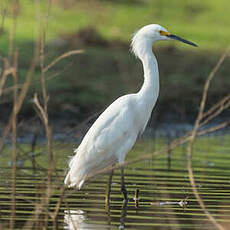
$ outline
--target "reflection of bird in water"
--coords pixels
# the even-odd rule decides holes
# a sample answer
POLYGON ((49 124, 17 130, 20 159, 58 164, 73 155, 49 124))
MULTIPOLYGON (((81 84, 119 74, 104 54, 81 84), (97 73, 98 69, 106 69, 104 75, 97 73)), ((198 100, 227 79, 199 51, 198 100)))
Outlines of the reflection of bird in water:
POLYGON ((105 224, 106 225, 100 224, 90 223, 90 220, 88 220, 85 214, 82 210, 66 210, 65 213, 64 218, 64 222, 65 224, 64 229, 71 230, 80 230, 85 229, 83 230, 96 229, 101 230, 110 228, 109 227, 109 225, 105 224))
MULTIPOLYGON (((96 215, 92 217, 92 212, 90 218, 87 218, 86 213, 81 210, 65 210, 64 215, 64 222, 65 224, 64 229, 73 230, 78 230, 85 229, 83 230, 92 229, 99 229, 97 230, 109 229, 112 227, 110 213, 106 213, 108 214, 104 216, 104 223, 102 223, 102 221, 101 216, 96 215), (98 222, 99 220, 100 224, 96 222, 98 222)), ((115 220, 117 226, 119 223, 119 229, 124 229, 127 211, 127 201, 123 206, 121 211, 120 222, 120 223, 115 220)))
POLYGON ((72 230, 79 229, 86 229, 84 223, 84 222, 86 219, 85 215, 84 217, 84 212, 80 210, 69 210, 65 211, 64 219, 64 223, 65 223, 64 229, 72 230))
MULTIPOLYGON (((74 186, 80 189, 86 180, 106 168, 118 162, 120 164, 124 163, 126 154, 133 146, 138 136, 144 131, 158 96, 159 90, 159 77, 157 61, 152 51, 152 43, 158 40, 176 40, 195 46, 195 44, 170 33, 162 26, 156 24, 152 24, 143 27, 135 34, 132 40, 132 52, 143 62, 144 76, 144 82, 139 92, 123 96, 114 101, 99 117, 88 131, 80 145, 75 151, 76 155, 71 160, 69 164, 69 171, 65 179, 65 184, 72 188, 74 186)), ((121 189, 124 195, 125 201, 127 198, 127 193, 124 182, 123 167, 121 173, 122 182, 121 189)))

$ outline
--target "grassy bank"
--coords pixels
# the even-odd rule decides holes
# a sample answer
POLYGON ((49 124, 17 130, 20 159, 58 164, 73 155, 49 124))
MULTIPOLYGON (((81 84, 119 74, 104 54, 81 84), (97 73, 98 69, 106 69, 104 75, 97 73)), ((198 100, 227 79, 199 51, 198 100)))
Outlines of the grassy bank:
MULTIPOLYGON (((41 30, 42 20, 45 25, 47 19, 45 59, 46 66, 59 55, 73 49, 85 49, 84 54, 73 56, 59 62, 57 66, 46 73, 47 84, 49 97, 49 111, 51 115, 67 114, 71 117, 80 119, 103 108, 121 95, 138 91, 142 83, 142 66, 139 60, 135 59, 129 52, 129 41, 134 31, 142 25, 155 22, 165 25, 169 30, 187 38, 199 44, 199 48, 195 48, 174 42, 162 42, 155 45, 154 50, 159 61, 161 88, 160 96, 157 106, 160 115, 170 113, 182 118, 196 112, 205 79, 217 61, 222 51, 229 43, 230 31, 226 29, 230 23, 226 12, 229 5, 226 0, 216 1, 179 1, 169 2, 141 0, 133 1, 105 1, 93 0, 73 2, 69 0, 65 1, 53 1, 50 7, 47 1, 41 1, 36 4, 32 1, 24 0, 19 2, 16 14, 15 47, 19 52, 19 84, 23 83, 33 55, 33 43, 41 30)), ((1 1, 2 15, 2 32, 0 42, 0 52, 3 57, 8 54, 15 13, 9 1, 1 1)), ((229 92, 229 74, 228 61, 225 61, 212 86, 209 96, 209 104, 213 103, 229 92)), ((33 114, 31 99, 34 93, 41 91, 40 80, 40 71, 38 67, 33 75, 33 79, 22 111, 22 117, 33 114)), ((8 78, 5 86, 9 89, 3 96, 0 105, 3 111, 3 117, 8 117, 12 100, 12 90, 13 78, 8 78)))
MULTIPOLYGON (((49 40, 57 38, 61 34, 68 32, 75 32, 90 25, 96 28, 106 40, 116 39, 128 42, 133 32, 145 24, 158 23, 166 26, 169 30, 173 32, 191 39, 198 43, 202 49, 225 49, 229 44, 230 31, 227 29, 230 25, 228 12, 230 9, 229 0, 210 1, 206 0, 201 2, 197 0, 191 1, 184 1, 180 0, 176 1, 144 0, 129 1, 131 0, 117 1, 84 0, 74 1, 69 0, 63 1, 57 0, 53 1, 51 6, 48 5, 48 1, 38 1, 37 5, 34 1, 25 0, 21 0, 17 13, 17 20, 16 41, 31 41, 38 35, 38 24, 40 20, 45 20, 43 16, 49 11, 47 36, 49 40)), ((4 32, 0 41, 0 50, 6 51, 8 46, 7 40, 13 23, 12 3, 7 0, 3 0, 0 5, 4 19, 4 32)))

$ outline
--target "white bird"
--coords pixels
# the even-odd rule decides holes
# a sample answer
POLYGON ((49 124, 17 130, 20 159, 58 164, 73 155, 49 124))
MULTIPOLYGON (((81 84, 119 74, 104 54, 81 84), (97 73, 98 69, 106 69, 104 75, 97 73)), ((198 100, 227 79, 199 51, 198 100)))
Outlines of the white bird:
MULTIPOLYGON (((103 112, 91 127, 83 139, 78 148, 73 152, 77 153, 72 158, 69 164, 69 170, 66 176, 64 183, 70 187, 76 187, 80 189, 86 180, 94 175, 98 172, 116 163, 123 164, 127 153, 130 151, 136 141, 137 137, 144 131, 151 114, 153 108, 157 100, 159 92, 159 80, 158 63, 152 51, 152 44, 158 40, 178 40, 191 45, 198 46, 195 44, 170 33, 163 27, 157 24, 151 24, 143 27, 134 35, 131 43, 131 47, 134 54, 142 61, 144 73, 144 82, 140 90, 136 93, 125 95, 116 100, 103 112)), ((124 199, 127 200, 127 193, 124 182, 123 167, 121 171, 122 181, 121 189, 124 195, 124 199)))

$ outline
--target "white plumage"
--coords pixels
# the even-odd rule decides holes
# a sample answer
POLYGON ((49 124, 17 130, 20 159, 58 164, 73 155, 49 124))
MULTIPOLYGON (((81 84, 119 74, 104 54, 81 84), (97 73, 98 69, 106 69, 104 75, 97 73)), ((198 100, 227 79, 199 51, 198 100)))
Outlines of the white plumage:
POLYGON ((155 24, 151 24, 144 27, 137 32, 133 37, 131 46, 133 53, 143 62, 144 76, 144 82, 139 92, 123 96, 114 101, 99 117, 88 131, 78 148, 73 152, 77 153, 72 158, 69 164, 69 170, 64 183, 70 187, 76 186, 79 190, 86 180, 90 177, 94 176, 96 173, 117 162, 121 164, 124 162, 126 154, 133 146, 139 134, 143 132, 151 115, 152 110, 156 102, 159 91, 159 77, 157 60, 156 59, 152 52, 152 43, 157 40, 165 40, 172 39, 179 40, 192 45, 196 45, 195 44, 170 34, 166 29, 159 25, 155 24))

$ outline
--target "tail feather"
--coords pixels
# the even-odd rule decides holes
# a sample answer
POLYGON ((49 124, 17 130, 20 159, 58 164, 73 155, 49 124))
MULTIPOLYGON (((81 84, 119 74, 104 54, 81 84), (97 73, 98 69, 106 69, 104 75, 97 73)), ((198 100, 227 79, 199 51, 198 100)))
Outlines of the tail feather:
POLYGON ((80 190, 83 185, 85 181, 84 179, 79 182, 72 181, 71 182, 70 177, 68 173, 67 175, 64 182, 69 188, 72 187, 76 187, 80 190))
POLYGON ((68 186, 68 187, 72 187, 69 185, 71 184, 70 177, 70 172, 68 172, 64 180, 64 184, 68 186))
POLYGON ((71 177, 71 175, 70 171, 69 171, 65 178, 64 182, 66 186, 67 185, 70 189, 70 187, 76 187, 80 190, 83 185, 85 181, 86 180, 78 177, 71 177))
POLYGON ((85 181, 84 175, 85 176, 83 171, 77 166, 79 166, 78 164, 77 155, 76 155, 72 157, 69 163, 69 170, 65 178, 64 183, 65 184, 69 187, 76 187, 80 190, 85 181))

